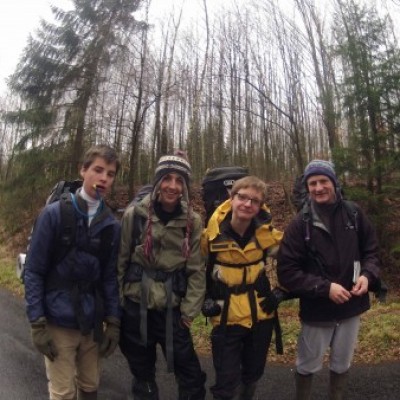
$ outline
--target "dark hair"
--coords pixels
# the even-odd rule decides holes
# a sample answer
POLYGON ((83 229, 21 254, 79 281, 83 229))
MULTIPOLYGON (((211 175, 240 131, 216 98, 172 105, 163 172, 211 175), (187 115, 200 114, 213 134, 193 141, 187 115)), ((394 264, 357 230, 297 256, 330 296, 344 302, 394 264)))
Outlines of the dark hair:
POLYGON ((97 157, 103 158, 107 164, 116 163, 116 172, 118 172, 120 165, 120 161, 117 153, 114 148, 107 145, 101 145, 95 145, 89 148, 86 152, 83 159, 82 167, 85 169, 89 168, 90 166, 97 157))

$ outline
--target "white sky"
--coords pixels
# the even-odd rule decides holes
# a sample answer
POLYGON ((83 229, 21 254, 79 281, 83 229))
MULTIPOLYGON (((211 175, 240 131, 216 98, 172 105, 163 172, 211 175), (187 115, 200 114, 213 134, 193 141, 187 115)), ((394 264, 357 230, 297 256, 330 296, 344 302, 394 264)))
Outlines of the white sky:
MULTIPOLYGON (((7 88, 5 79, 13 73, 20 58, 23 50, 26 44, 30 33, 34 33, 39 26, 40 17, 48 21, 52 21, 52 14, 50 8, 51 4, 66 10, 71 8, 72 2, 69 0, 2 0, 0 7, 0 96, 5 93, 7 88)), ((182 2, 184 2, 184 14, 194 14, 201 6, 203 0, 152 0, 151 6, 160 16, 164 15, 170 10, 173 5, 179 7, 182 2)), ((210 8, 218 4, 227 3, 229 0, 207 0, 207 3, 210 8)))
MULTIPOLYGON (((50 21, 52 20, 52 14, 50 10, 50 4, 65 9, 71 8, 71 0, 2 0, 0 7, 0 96, 6 92, 6 78, 13 73, 27 41, 29 34, 34 32, 39 26, 40 17, 50 21)), ((151 0, 152 8, 156 13, 162 17, 171 9, 173 5, 179 8, 180 4, 184 3, 184 16, 201 16, 203 19, 202 8, 202 4, 203 0, 151 0)), ((246 2, 246 0, 207 0, 209 11, 227 3, 235 3, 246 2)), ((374 0, 379 3, 384 4, 391 3, 397 5, 396 9, 400 8, 400 0, 397 3, 393 0, 374 0)), ((288 0, 279 0, 280 5, 285 2, 291 2, 288 0)), ((319 0, 322 2, 327 0, 319 0)))
POLYGON ((6 88, 5 79, 14 72, 16 66, 23 49, 26 45, 29 34, 39 27, 40 16, 48 20, 51 17, 50 4, 54 4, 58 6, 62 6, 70 4, 68 0, 3 0, 0 9, 0 93, 4 92, 6 88))

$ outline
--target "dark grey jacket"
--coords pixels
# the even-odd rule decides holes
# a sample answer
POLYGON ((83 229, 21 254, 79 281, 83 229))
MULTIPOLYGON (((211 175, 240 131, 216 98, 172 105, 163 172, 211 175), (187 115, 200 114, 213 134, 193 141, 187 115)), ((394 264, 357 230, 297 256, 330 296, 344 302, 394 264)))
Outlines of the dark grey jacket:
POLYGON ((363 212, 357 207, 358 213, 357 220, 358 230, 352 229, 354 224, 344 206, 343 201, 339 200, 335 206, 326 214, 324 220, 328 222, 329 229, 318 216, 313 205, 311 205, 310 238, 309 244, 314 247, 315 251, 323 266, 323 271, 310 254, 305 240, 307 227, 301 210, 285 231, 278 255, 278 278, 281 285, 300 298, 300 318, 307 322, 320 322, 340 320, 358 315, 368 310, 370 306, 368 294, 358 297, 354 296, 347 302, 343 304, 336 304, 329 299, 329 289, 332 282, 340 284, 350 291, 353 284, 354 261, 360 260, 361 266, 361 275, 365 275, 369 281, 369 285, 373 284, 379 276, 380 264, 378 256, 378 242, 373 228, 363 212))

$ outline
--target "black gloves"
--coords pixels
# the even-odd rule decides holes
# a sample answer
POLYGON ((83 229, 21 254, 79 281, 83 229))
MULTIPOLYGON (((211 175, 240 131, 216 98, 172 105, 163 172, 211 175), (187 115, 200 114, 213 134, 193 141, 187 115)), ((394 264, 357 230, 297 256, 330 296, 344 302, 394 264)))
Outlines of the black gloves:
POLYGON ((34 345, 38 350, 41 353, 45 356, 52 362, 57 357, 58 353, 47 327, 47 322, 45 317, 40 317, 39 319, 31 323, 31 333, 32 341, 34 345))
POLYGON ((278 299, 276 297, 272 291, 271 291, 265 295, 262 295, 258 294, 258 297, 266 297, 259 303, 261 307, 261 308, 265 313, 270 314, 277 310, 279 303, 278 299))
POLYGON ((270 314, 274 312, 277 309, 279 302, 272 291, 271 292, 271 287, 270 282, 264 270, 262 270, 259 275, 255 283, 255 288, 257 292, 257 298, 265 298, 259 303, 261 308, 265 313, 270 314))
POLYGON ((213 317, 217 316, 221 314, 221 307, 216 301, 211 298, 206 298, 204 302, 201 310, 203 315, 206 317, 213 317))

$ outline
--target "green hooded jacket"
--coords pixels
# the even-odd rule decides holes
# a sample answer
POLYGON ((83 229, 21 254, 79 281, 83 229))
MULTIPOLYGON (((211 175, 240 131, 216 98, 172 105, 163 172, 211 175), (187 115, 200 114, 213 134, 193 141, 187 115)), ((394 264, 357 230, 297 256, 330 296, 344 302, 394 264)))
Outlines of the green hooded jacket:
MULTIPOLYGON (((205 270, 205 264, 200 249, 202 222, 200 216, 196 213, 192 213, 193 219, 190 237, 190 256, 186 261, 181 250, 186 230, 188 208, 186 202, 182 201, 182 214, 170 221, 165 226, 155 213, 151 216, 152 223, 153 259, 151 263, 144 254, 144 244, 147 222, 144 226, 140 242, 132 251, 133 216, 136 212, 147 221, 150 197, 148 194, 138 205, 130 206, 126 209, 122 219, 122 232, 118 260, 118 278, 121 302, 124 303, 124 298, 128 298, 134 302, 140 303, 141 297, 142 285, 141 281, 133 282, 126 282, 126 275, 130 262, 142 266, 144 270, 158 270, 166 272, 172 272, 186 268, 187 286, 185 297, 181 298, 174 293, 172 300, 173 306, 180 306, 181 313, 186 317, 195 318, 200 312, 206 291, 205 270)), ((165 283, 150 279, 150 285, 147 302, 149 309, 162 310, 167 308, 167 296, 165 283)))

